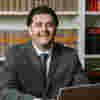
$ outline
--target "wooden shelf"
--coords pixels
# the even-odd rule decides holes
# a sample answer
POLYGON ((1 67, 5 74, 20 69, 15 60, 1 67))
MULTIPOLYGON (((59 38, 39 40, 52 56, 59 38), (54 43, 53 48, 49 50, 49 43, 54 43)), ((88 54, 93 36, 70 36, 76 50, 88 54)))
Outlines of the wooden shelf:
POLYGON ((95 11, 97 12, 91 11, 86 11, 86 15, 97 15, 95 16, 100 15, 100 11, 95 11))
POLYGON ((59 15, 79 15, 79 12, 77 11, 56 11, 56 14, 59 15))
MULTIPOLYGON (((29 11, 24 11, 20 12, 16 11, 0 11, 0 15, 20 15, 18 16, 28 15, 29 11)), ((77 11, 56 11, 56 14, 60 16, 61 15, 79 15, 79 12, 77 11)))
POLYGON ((73 29, 80 30, 80 25, 76 24, 71 24, 73 25, 69 25, 59 26, 58 29, 73 29))
POLYGON ((19 16, 23 15, 27 15, 28 13, 28 11, 23 12, 25 11, 20 12, 16 11, 0 11, 0 15, 21 15, 19 16))
POLYGON ((100 58, 100 54, 96 54, 96 55, 91 54, 89 55, 85 55, 85 58, 100 58))

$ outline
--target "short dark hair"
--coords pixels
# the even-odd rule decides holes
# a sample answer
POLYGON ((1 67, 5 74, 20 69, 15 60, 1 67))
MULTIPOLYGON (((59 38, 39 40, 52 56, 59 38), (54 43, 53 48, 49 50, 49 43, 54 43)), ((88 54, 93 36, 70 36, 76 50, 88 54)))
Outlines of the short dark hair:
POLYGON ((59 23, 58 20, 57 16, 55 12, 52 8, 48 8, 47 6, 40 6, 36 8, 32 8, 32 9, 27 17, 27 21, 26 22, 27 26, 30 26, 32 23, 32 17, 37 14, 43 13, 47 13, 51 15, 53 17, 54 25, 55 23, 57 27, 59 23))

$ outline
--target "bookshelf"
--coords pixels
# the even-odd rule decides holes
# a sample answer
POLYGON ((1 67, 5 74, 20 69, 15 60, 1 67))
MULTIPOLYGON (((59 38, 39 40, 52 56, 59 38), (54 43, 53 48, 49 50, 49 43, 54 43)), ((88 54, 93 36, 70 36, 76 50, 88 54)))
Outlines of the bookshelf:
POLYGON ((100 15, 100 12, 98 12, 86 11, 86 15, 93 15, 91 16, 96 15, 94 16, 100 15))
MULTIPOLYGON (((5 15, 9 16, 13 15, 14 17, 14 15, 21 16, 25 16, 23 15, 27 16, 29 12, 30 11, 18 11, 20 12, 16 11, 8 11, 10 12, 6 11, 0 11, 0 15, 5 15)), ((79 12, 73 11, 56 11, 56 13, 58 16, 61 15, 79 15, 79 12)))
POLYGON ((84 4, 85 3, 84 9, 85 7, 85 15, 84 13, 85 21, 85 28, 84 26, 85 31, 84 35, 85 39, 85 44, 84 42, 85 48, 84 58, 85 60, 85 66, 87 67, 88 71, 88 75, 90 80, 97 81, 98 78, 100 81, 99 76, 100 78, 100 63, 99 65, 100 59, 100 44, 99 46, 100 40, 100 30, 99 32, 100 28, 100 0, 85 0, 84 4))
POLYGON ((12 31, 12 34, 18 32, 23 33, 24 31, 25 20, 27 15, 31 9, 33 7, 37 7, 39 5, 47 5, 55 10, 60 22, 59 26, 57 30, 58 31, 63 30, 63 32, 66 31, 72 31, 68 33, 71 35, 66 34, 62 36, 64 37, 61 39, 55 39, 59 42, 61 42, 63 39, 63 43, 65 43, 65 46, 70 46, 77 49, 79 52, 79 56, 84 66, 83 48, 82 44, 84 43, 80 40, 82 39, 83 41, 83 34, 79 34, 83 32, 83 17, 82 19, 83 13, 82 14, 83 5, 83 1, 79 0, 10 0, 6 1, 9 2, 5 4, 5 0, 0 0, 0 33, 3 32, 11 33, 12 31), (70 39, 66 38, 66 36, 70 36, 70 39), (72 35, 73 34, 75 35, 72 35))

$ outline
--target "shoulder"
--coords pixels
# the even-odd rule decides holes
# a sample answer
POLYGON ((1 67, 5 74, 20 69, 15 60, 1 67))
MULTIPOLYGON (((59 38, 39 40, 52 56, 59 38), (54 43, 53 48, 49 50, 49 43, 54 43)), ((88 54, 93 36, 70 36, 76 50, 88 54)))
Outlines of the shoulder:
POLYGON ((13 54, 14 55, 23 53, 25 49, 30 48, 31 48, 31 46, 22 44, 18 44, 20 45, 9 46, 8 49, 8 55, 12 55, 13 54))
POLYGON ((64 45, 60 44, 57 43, 56 46, 57 53, 58 51, 61 55, 61 53, 64 54, 71 54, 69 55, 73 54, 77 54, 77 50, 73 48, 69 47, 65 47, 64 45))
POLYGON ((58 44, 56 46, 56 54, 61 60, 62 58, 65 63, 66 61, 66 60, 70 63, 74 62, 73 63, 73 64, 78 63, 80 63, 78 52, 76 49, 68 47, 66 47, 62 46, 64 45, 58 44))

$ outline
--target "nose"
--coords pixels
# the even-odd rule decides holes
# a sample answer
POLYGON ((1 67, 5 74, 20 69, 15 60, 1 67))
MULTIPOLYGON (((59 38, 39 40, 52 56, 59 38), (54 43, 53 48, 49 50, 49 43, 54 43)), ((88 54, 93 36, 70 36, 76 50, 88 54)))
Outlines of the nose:
POLYGON ((47 26, 44 24, 42 26, 42 31, 44 32, 48 30, 47 26))

